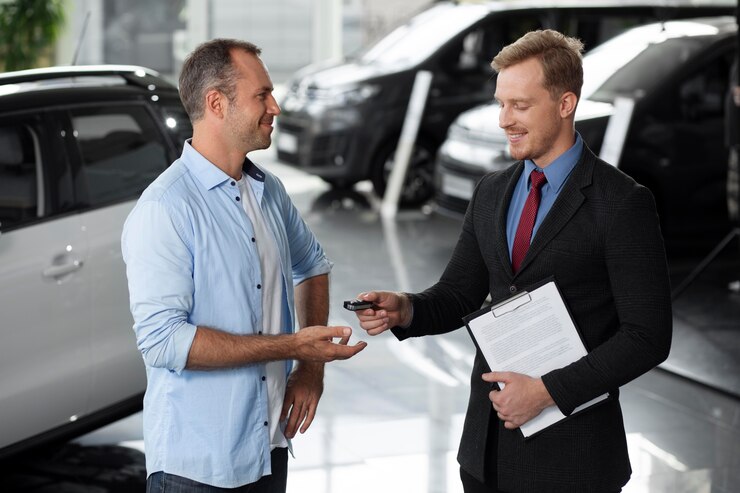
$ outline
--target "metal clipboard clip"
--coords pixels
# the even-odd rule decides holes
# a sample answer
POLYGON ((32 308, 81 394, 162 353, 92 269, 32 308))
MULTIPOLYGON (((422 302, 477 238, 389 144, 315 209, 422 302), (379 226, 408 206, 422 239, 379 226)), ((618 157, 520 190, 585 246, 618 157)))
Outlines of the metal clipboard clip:
POLYGON ((531 301, 531 297, 530 293, 526 291, 522 291, 521 293, 513 297, 503 301, 491 307, 491 313, 495 319, 512 312, 531 301))

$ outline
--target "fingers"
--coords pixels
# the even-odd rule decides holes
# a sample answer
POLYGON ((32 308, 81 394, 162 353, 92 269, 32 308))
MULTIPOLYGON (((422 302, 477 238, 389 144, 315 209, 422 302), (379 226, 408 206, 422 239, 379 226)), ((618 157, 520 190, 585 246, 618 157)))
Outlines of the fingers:
POLYGON ((313 405, 308 406, 304 422, 300 429, 300 433, 305 433, 308 429, 312 423, 316 413, 317 405, 311 404, 313 405))
POLYGON ((491 372, 482 374, 482 379, 487 382, 494 383, 499 383, 497 382, 505 383, 510 382, 511 378, 510 372, 491 372))
POLYGON ((296 403, 290 411, 284 432, 285 437, 291 439, 295 436, 298 426, 302 420, 305 413, 302 406, 296 403))
POLYGON ((361 351, 366 347, 367 347, 367 343, 363 341, 359 341, 358 343, 352 346, 336 344, 335 353, 335 357, 331 360, 343 360, 348 359, 361 351))
POLYGON ((361 315, 357 315, 360 321, 360 327, 369 333, 369 335, 377 335, 390 328, 389 325, 389 319, 383 311, 377 311, 370 309, 364 311, 361 315))

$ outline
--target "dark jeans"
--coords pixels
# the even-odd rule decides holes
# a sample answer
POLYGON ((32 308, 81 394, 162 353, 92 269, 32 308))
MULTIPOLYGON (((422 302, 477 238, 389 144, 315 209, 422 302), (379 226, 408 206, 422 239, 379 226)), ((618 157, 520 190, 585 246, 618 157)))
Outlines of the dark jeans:
POLYGON ((263 477, 255 482, 235 488, 220 488, 201 483, 179 476, 165 473, 161 471, 151 474, 147 480, 146 493, 219 493, 223 492, 238 493, 285 493, 287 481, 287 467, 288 459, 287 448, 275 448, 271 454, 272 474, 263 477))

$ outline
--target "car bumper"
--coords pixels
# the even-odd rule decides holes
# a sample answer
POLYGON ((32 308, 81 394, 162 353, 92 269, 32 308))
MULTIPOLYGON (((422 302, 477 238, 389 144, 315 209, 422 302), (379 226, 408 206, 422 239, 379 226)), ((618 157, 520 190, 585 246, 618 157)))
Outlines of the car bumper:
POLYGON ((369 157, 362 154, 367 151, 360 143, 364 141, 363 134, 364 130, 360 123, 359 111, 346 111, 328 112, 318 118, 305 113, 283 114, 278 118, 275 142, 278 159, 287 164, 323 178, 350 181, 355 181, 365 178, 364 174, 365 164, 369 157))
POLYGON ((460 216, 464 214, 478 182, 486 173, 497 170, 504 169, 515 162, 504 155, 505 147, 500 150, 465 145, 465 158, 456 151, 460 146, 458 142, 447 141, 443 144, 438 154, 435 169, 435 191, 434 204, 437 211, 446 215, 460 216), (468 157, 473 156, 474 160, 468 157))

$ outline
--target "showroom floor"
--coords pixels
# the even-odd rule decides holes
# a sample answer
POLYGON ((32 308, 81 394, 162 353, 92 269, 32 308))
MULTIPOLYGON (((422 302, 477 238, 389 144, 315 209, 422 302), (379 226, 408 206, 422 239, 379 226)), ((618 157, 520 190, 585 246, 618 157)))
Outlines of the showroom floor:
MULTIPOLYGON (((372 288, 411 291, 422 290, 439 277, 458 235, 459 221, 421 212, 402 212, 395 222, 380 221, 366 189, 342 195, 331 191, 319 180, 274 163, 268 167, 282 177, 292 197, 334 263, 331 293, 331 324, 357 328, 354 338, 369 341, 368 347, 354 359, 327 365, 325 390, 317 418, 307 433, 294 439, 295 459, 290 461, 288 491, 306 493, 419 492, 462 492, 455 457, 467 400, 468 384, 474 349, 465 330, 441 336, 399 342, 386 333, 373 338, 361 334, 354 316, 342 309, 342 301, 372 288)), ((740 493, 740 297, 725 286, 734 273, 740 278, 740 261, 727 254, 701 274, 676 300, 673 354, 663 369, 656 369, 622 388, 621 397, 634 476, 623 491, 630 493, 740 493)), ((65 446, 0 464, 0 491, 69 492, 143 492, 144 472, 140 413, 85 436, 65 446)), ((695 263, 687 259, 673 270, 682 279, 695 263)), ((272 161, 267 152, 254 160, 272 161)))

